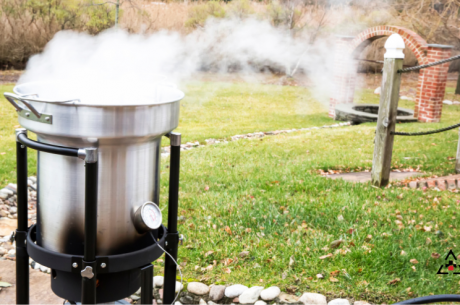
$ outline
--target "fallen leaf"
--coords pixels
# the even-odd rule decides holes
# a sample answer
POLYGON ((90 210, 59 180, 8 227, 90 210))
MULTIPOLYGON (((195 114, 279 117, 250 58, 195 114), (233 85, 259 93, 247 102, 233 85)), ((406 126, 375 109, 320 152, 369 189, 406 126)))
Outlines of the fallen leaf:
POLYGON ((402 256, 408 255, 407 254, 403 249, 400 254, 402 256))
POLYGON ((238 255, 243 258, 248 256, 249 255, 249 251, 243 251, 238 255))
POLYGON ((322 256, 319 257, 319 259, 325 259, 333 256, 332 252, 331 254, 330 252, 329 254, 322 256))
POLYGON ((5 155, 7 153, 5 152, 1 152, 0 155, 5 155))
POLYGON ((332 282, 338 282, 339 280, 337 278, 331 277, 328 279, 332 282))
POLYGON ((415 273, 416 270, 416 267, 414 266, 411 267, 415 273))
POLYGON ((249 233, 253 230, 250 228, 246 228, 245 231, 247 233, 249 233))
POLYGON ((225 268, 224 271, 225 273, 230 274, 231 272, 230 268, 225 268))
POLYGON ((428 245, 432 243, 432 240, 429 238, 426 239, 426 244, 428 245))
POLYGON ((418 264, 419 262, 415 259, 410 259, 410 262, 413 264, 418 264))
POLYGON ((355 231, 353 230, 355 229, 352 228, 348 229, 347 233, 348 231, 348 234, 351 234, 355 231))
POLYGON ((395 278, 395 279, 388 282, 387 285, 392 285, 396 284, 401 281, 400 278, 395 278))
POLYGON ((211 271, 213 269, 213 265, 210 265, 207 267, 206 268, 207 271, 211 271))
POLYGON ((232 232, 229 226, 227 226, 223 229, 230 235, 232 235, 232 232))
POLYGON ((205 253, 205 257, 206 257, 213 254, 215 252, 211 250, 212 251, 209 251, 205 253))
POLYGON ((227 266, 233 262, 233 259, 229 258, 227 258, 223 260, 224 265, 227 266))
POLYGON ((437 253, 432 253, 431 256, 433 259, 439 259, 441 255, 437 253))
POLYGON ((291 256, 289 262, 289 266, 293 266, 295 264, 295 260, 294 256, 291 256))
POLYGON ((336 240, 334 241, 328 246, 332 249, 339 247, 343 242, 343 240, 336 240))
POLYGON ((204 189, 206 191, 210 190, 209 189, 209 186, 206 185, 204 189))
POLYGON ((424 226, 423 229, 425 232, 430 232, 432 228, 431 226, 424 226))
POLYGON ((340 272, 340 270, 336 270, 331 272, 330 271, 330 275, 333 277, 336 277, 340 272))
POLYGON ((337 215, 339 216, 337 217, 339 221, 343 221, 344 219, 345 218, 341 215, 337 215))
POLYGON ((0 287, 10 287, 13 285, 7 282, 0 282, 0 287))
POLYGON ((372 240, 372 235, 368 234, 370 235, 367 235, 367 237, 365 239, 366 242, 370 242, 368 241, 372 240))
POLYGON ((317 274, 316 276, 318 279, 322 279, 325 277, 321 274, 317 274))

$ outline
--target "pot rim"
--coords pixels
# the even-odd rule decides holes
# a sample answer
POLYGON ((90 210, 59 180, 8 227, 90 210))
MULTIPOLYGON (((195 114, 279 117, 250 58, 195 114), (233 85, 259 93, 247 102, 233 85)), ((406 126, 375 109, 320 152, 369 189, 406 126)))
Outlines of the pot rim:
POLYGON ((151 103, 145 103, 137 104, 133 103, 127 104, 106 104, 88 103, 84 103, 80 102, 78 98, 73 99, 65 101, 59 100, 46 100, 38 98, 31 98, 27 96, 33 96, 38 94, 35 92, 25 93, 20 91, 20 89, 34 84, 48 84, 59 85, 59 83, 63 84, 63 82, 36 81, 38 82, 28 82, 16 85, 13 89, 13 92, 18 95, 20 99, 26 100, 30 102, 34 102, 50 104, 55 104, 65 106, 80 106, 101 108, 120 107, 143 107, 156 106, 173 103, 177 102, 183 99, 185 95, 181 90, 179 90, 175 84, 166 82, 155 82, 154 85, 159 85, 164 87, 168 87, 172 90, 174 90, 177 97, 171 98, 161 102, 151 103))

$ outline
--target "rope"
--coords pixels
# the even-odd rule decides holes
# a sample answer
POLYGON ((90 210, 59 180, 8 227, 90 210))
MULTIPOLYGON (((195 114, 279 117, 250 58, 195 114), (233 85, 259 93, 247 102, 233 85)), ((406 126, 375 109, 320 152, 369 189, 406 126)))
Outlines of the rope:
POLYGON ((429 131, 425 132, 405 133, 407 132, 392 132, 390 133, 394 135, 407 136, 417 136, 433 134, 442 132, 447 131, 453 129, 457 127, 460 127, 460 123, 457 124, 443 128, 429 131))
POLYGON ((435 62, 423 65, 416 66, 399 70, 398 69, 398 73, 404 73, 418 70, 431 67, 434 66, 443 64, 449 62, 459 59, 460 59, 460 55, 458 55, 456 56, 435 62))

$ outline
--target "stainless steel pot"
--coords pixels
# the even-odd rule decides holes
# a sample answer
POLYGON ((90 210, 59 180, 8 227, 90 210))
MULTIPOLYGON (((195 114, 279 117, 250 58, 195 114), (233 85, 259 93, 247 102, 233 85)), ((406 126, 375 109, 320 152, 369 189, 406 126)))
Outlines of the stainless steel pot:
MULTIPOLYGON (((183 93, 174 87, 166 84, 153 84, 149 93, 150 101, 110 104, 106 101, 88 103, 75 97, 67 99, 54 99, 50 93, 57 88, 60 84, 28 83, 14 87, 15 94, 6 94, 7 98, 15 107, 18 112, 20 125, 37 134, 37 141, 50 144, 80 148, 97 147, 99 170, 97 255, 112 255, 136 250, 142 239, 143 235, 137 232, 133 222, 136 209, 149 200, 159 204, 159 171, 161 137, 177 127, 179 118, 179 101, 184 97, 183 93)), ((79 255, 83 254, 84 210, 84 169, 82 161, 75 158, 39 152, 38 159, 38 193, 37 238, 40 245, 48 249, 62 253, 79 255)))

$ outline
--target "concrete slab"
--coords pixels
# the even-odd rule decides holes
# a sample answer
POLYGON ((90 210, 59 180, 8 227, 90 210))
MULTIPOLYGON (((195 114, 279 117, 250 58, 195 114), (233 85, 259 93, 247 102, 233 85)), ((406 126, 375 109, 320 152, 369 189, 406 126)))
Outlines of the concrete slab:
MULTIPOLYGON (((325 176, 326 178, 335 179, 342 179, 346 181, 355 182, 359 182, 363 183, 372 181, 371 180, 371 172, 354 172, 350 173, 344 173, 327 175, 325 176)), ((403 180, 411 177, 415 177, 423 175, 423 173, 417 172, 396 172, 394 171, 390 173, 390 181, 394 181, 403 180)))
MULTIPOLYGON (((30 269, 30 304, 63 304, 64 300, 56 296, 51 289, 51 275, 36 270, 30 269)), ((12 284, 12 287, 4 288, 0 291, 0 304, 16 304, 16 286, 15 263, 14 261, 1 260, 0 263, 0 276, 2 281, 12 284)))

